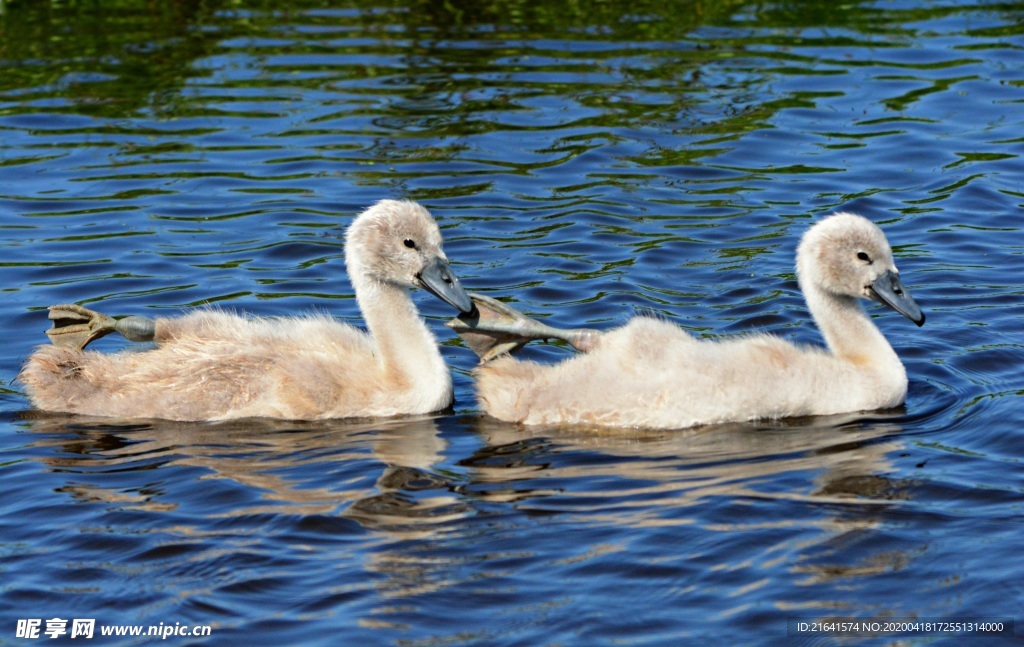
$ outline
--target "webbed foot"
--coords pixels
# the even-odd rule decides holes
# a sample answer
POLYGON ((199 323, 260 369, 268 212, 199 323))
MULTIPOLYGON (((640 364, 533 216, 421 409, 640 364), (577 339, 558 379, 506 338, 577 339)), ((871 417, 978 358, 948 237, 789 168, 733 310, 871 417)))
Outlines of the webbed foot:
POLYGON ((530 318, 496 299, 471 292, 470 296, 476 307, 473 313, 460 315, 445 324, 459 334, 466 343, 480 358, 482 364, 504 354, 516 352, 533 339, 561 339, 579 350, 586 352, 594 347, 602 332, 591 329, 557 329, 530 318))
POLYGON ((49 312, 48 318, 53 322, 53 326, 45 332, 54 345, 84 349, 89 343, 116 331, 130 341, 152 341, 155 334, 155 320, 143 317, 131 316, 118 320, 75 304, 60 304, 48 308, 49 312))

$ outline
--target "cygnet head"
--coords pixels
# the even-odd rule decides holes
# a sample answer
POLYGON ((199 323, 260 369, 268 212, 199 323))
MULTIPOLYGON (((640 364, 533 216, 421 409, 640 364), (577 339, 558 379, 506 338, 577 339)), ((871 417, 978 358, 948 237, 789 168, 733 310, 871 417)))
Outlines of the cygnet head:
POLYGON ((818 222, 803 236, 797 251, 797 272, 801 287, 806 293, 814 289, 835 296, 866 298, 887 305, 908 318, 919 326, 923 325, 926 317, 902 284, 887 239, 879 227, 864 217, 849 213, 837 213, 818 222))
POLYGON ((424 289, 466 314, 473 310, 473 303, 452 271, 442 248, 442 238, 440 230, 430 213, 421 205, 410 201, 382 200, 358 216, 349 227, 346 236, 346 264, 352 281, 365 280, 409 288, 416 287, 424 289))

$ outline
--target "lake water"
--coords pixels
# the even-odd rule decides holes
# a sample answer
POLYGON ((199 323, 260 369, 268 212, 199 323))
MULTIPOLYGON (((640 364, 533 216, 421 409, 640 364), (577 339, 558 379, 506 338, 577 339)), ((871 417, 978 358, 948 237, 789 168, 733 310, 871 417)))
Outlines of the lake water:
MULTIPOLYGON (((1024 4, 1016 2, 568 2, 281 2, 0 2, 0 449, 0 644, 18 644, 18 620, 94 619, 101 644, 151 644, 155 638, 100 638, 100 626, 210 626, 210 637, 169 637, 174 644, 577 645, 763 644, 858 640, 833 634, 796 636, 795 622, 848 618, 1007 622, 1001 642, 1024 636, 1024 340, 1024 4), (664 432, 524 428, 483 417, 473 399, 473 354, 441 324, 455 313, 428 295, 416 297, 456 377, 453 412, 407 420, 204 424, 78 418, 34 413, 14 377, 47 326, 45 305, 74 301, 109 314, 165 316, 208 302, 262 316, 322 310, 354 323, 361 321, 345 272, 341 234, 355 213, 386 196, 421 200, 443 224, 448 256, 467 288, 496 296, 554 325, 610 328, 645 310, 669 317, 700 337, 764 330, 801 342, 821 343, 794 281, 795 242, 814 219, 838 209, 860 212, 885 227, 906 283, 928 316, 921 330, 892 311, 868 307, 908 367, 911 391, 901 411, 664 432)), ((914 630, 872 636, 873 644, 953 644, 956 637, 914 630)), ((536 346, 529 354, 546 362, 568 356, 565 346, 536 346)), ((111 353, 122 346, 112 337, 95 345, 111 353)))

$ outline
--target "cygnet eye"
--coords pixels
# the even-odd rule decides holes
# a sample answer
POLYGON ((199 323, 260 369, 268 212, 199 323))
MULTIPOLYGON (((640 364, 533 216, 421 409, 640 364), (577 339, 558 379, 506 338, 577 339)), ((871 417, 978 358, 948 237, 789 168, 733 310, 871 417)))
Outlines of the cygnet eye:
POLYGON ((416 249, 416 244, 414 240, 410 239, 405 239, 404 242, 405 247, 412 249, 416 249))
POLYGON ((871 265, 872 260, 868 254, 862 251, 857 253, 857 258, 871 265))

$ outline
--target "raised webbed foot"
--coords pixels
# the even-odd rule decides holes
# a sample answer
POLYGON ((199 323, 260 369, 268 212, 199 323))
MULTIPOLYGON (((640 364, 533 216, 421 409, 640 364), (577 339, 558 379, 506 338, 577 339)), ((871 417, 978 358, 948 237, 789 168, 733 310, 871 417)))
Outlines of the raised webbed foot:
POLYGON ((473 313, 461 315, 445 324, 461 336, 465 343, 480 357, 482 364, 504 354, 516 352, 530 341, 540 339, 562 339, 583 352, 592 349, 601 335, 600 331, 589 329, 557 329, 530 318, 496 299, 471 292, 470 296, 476 307, 473 313))
POLYGON ((48 308, 49 312, 48 317, 54 324, 46 333, 53 344, 83 349, 91 342, 116 331, 130 341, 152 341, 155 333, 155 320, 143 317, 131 316, 118 320, 75 304, 60 304, 48 308))

